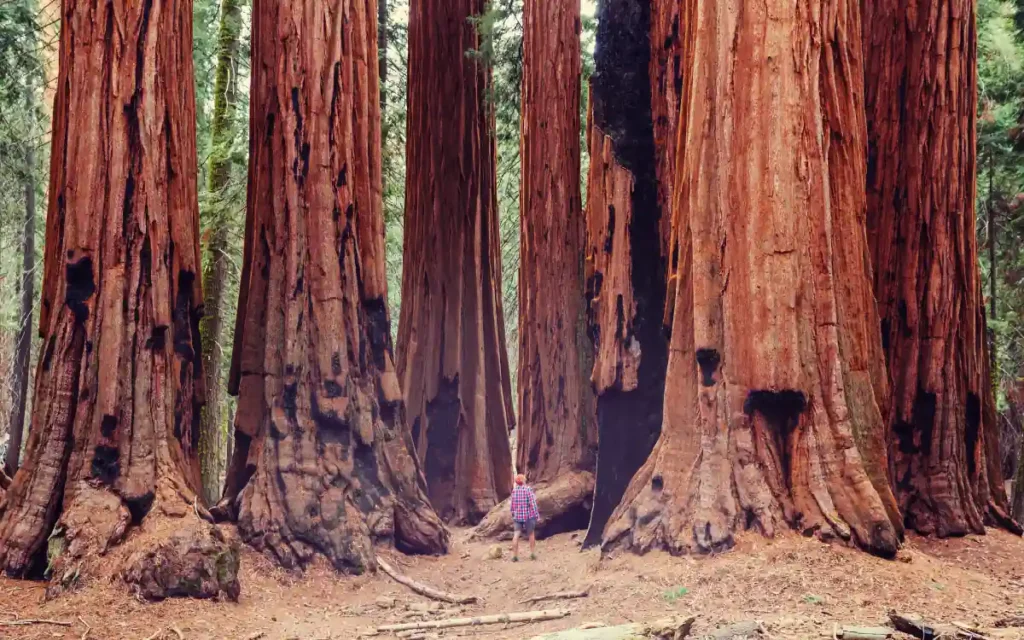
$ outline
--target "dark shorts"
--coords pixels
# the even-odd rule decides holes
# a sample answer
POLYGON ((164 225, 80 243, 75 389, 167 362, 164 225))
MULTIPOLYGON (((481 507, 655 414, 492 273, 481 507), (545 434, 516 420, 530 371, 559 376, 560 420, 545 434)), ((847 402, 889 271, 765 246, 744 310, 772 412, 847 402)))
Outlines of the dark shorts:
POLYGON ((534 517, 525 521, 514 521, 514 529, 516 533, 524 533, 528 536, 534 532, 537 520, 534 517))

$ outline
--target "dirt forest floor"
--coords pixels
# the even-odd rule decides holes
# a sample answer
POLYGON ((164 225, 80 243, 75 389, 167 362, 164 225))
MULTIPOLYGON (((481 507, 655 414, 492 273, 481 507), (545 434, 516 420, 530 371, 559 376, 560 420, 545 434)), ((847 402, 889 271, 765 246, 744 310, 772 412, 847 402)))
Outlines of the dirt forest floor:
MULTIPOLYGON (((440 559, 387 554, 399 572, 454 593, 479 596, 479 603, 422 614, 431 602, 384 576, 344 577, 321 565, 299 576, 274 568, 265 558, 246 548, 243 555, 242 596, 238 603, 174 600, 148 605, 129 596, 121 583, 91 584, 75 593, 45 603, 43 584, 0 579, 0 622, 35 618, 71 622, 67 627, 45 624, 0 627, 0 639, 178 640, 183 639, 349 640, 357 638, 377 625, 414 620, 416 616, 451 617, 562 607, 572 610, 569 617, 548 622, 450 629, 441 637, 518 640, 591 622, 618 623, 659 619, 680 613, 698 616, 692 638, 731 622, 760 620, 772 638, 831 638, 837 624, 884 625, 888 609, 912 612, 943 622, 964 622, 985 627, 1005 616, 1024 614, 1024 540, 999 531, 980 536, 941 541, 910 537, 898 561, 885 561, 854 550, 791 535, 769 541, 751 534, 743 537, 735 550, 713 557, 673 557, 658 552, 641 557, 628 554, 602 559, 597 551, 579 551, 580 534, 565 534, 539 543, 539 560, 512 563, 507 554, 494 560, 494 543, 470 541, 468 531, 455 531, 453 553, 440 559), (589 587, 588 598, 530 606, 521 602, 532 596, 589 587)), ((1024 630, 1002 630, 1000 638, 1024 638, 1024 630)))

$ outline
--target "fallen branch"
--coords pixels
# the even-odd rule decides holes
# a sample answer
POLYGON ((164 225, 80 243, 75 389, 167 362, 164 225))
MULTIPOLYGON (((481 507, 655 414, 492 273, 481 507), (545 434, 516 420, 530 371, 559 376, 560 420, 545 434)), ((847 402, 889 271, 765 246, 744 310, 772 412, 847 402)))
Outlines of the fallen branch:
POLYGON ((24 620, 4 621, 0 621, 0 626, 26 626, 40 624, 45 624, 69 627, 74 623, 70 622, 44 619, 26 619, 24 620))
POLYGON ((571 615, 569 610, 561 609, 511 613, 505 613, 464 618, 455 618, 430 621, 425 621, 388 625, 377 627, 377 633, 427 629, 436 629, 494 624, 502 624, 522 622, 534 622, 558 619, 571 615))
POLYGON ((379 556, 376 559, 378 565, 383 572, 399 583, 409 588, 415 592, 430 598, 454 604, 470 604, 477 601, 476 596, 461 596, 445 592, 423 584, 399 573, 379 556))
POLYGON ((82 624, 86 626, 86 630, 83 633, 80 640, 87 640, 92 628, 81 616, 76 617, 82 624))
POLYGON ((520 602, 522 604, 530 604, 548 600, 569 599, 573 599, 587 597, 589 594, 589 588, 577 591, 570 591, 558 592, 529 598, 520 602))

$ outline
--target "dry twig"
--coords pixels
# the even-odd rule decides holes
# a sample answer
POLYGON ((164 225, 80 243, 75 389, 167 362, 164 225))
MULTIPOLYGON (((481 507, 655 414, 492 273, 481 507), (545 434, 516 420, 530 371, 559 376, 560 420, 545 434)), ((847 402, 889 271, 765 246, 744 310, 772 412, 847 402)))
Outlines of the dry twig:
POLYGON ((0 621, 0 626, 26 626, 38 624, 47 624, 67 627, 72 626, 71 622, 43 619, 27 619, 23 620, 0 621))

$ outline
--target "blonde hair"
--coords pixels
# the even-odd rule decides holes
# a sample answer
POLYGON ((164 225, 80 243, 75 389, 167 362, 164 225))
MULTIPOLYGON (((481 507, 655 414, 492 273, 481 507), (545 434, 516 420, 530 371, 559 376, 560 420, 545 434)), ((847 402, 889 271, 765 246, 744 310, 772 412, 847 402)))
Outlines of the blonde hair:
POLYGON ((517 485, 521 485, 525 484, 526 479, 525 475, 520 473, 515 476, 515 482, 517 485))

